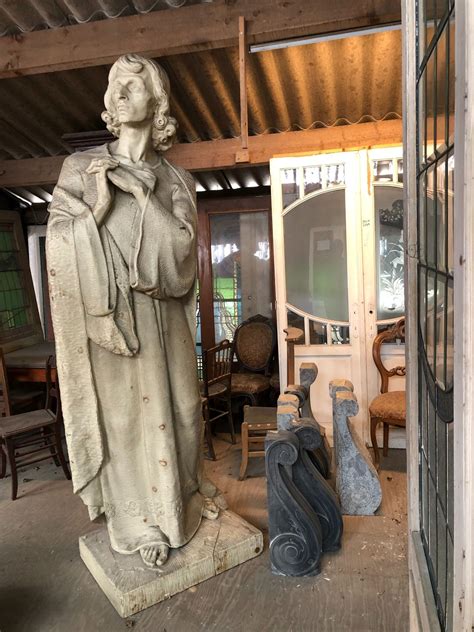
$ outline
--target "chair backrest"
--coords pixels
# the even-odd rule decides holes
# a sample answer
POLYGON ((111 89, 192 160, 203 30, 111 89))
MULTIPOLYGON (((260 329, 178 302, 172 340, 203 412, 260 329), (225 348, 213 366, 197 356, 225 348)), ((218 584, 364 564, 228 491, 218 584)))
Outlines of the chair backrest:
POLYGON ((51 355, 47 358, 46 369, 46 401, 45 408, 53 412, 55 415, 57 421, 62 420, 62 410, 56 366, 56 361, 55 356, 51 355))
POLYGON ((0 349, 0 416, 11 416, 11 405, 9 388, 6 365, 2 349, 0 349))
POLYGON ((261 315, 257 315, 248 319, 240 324, 235 331, 234 336, 234 350, 240 367, 251 372, 262 372, 269 374, 270 367, 274 354, 276 343, 276 337, 275 328, 272 320, 261 315))
POLYGON ((388 390, 388 386, 390 377, 397 376, 405 376, 406 372, 405 366, 397 366, 388 370, 383 364, 381 356, 382 343, 392 342, 398 339, 405 340, 405 318, 400 318, 393 326, 377 335, 374 340, 372 350, 373 358, 381 377, 381 385, 380 392, 385 394, 388 390))
POLYGON ((208 387, 218 382, 223 384, 227 387, 230 387, 232 366, 234 352, 232 343, 227 339, 222 341, 218 345, 206 350, 203 354, 203 374, 205 389, 205 396, 208 396, 208 387))

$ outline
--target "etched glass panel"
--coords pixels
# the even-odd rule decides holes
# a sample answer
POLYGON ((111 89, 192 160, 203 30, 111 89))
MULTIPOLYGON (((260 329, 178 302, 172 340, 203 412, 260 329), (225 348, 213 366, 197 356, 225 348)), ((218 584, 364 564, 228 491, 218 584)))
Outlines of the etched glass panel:
POLYGON ((382 320, 401 317, 404 313, 404 241, 403 218, 403 191, 401 187, 377 185, 374 189, 374 198, 376 222, 377 264, 377 319, 382 320))

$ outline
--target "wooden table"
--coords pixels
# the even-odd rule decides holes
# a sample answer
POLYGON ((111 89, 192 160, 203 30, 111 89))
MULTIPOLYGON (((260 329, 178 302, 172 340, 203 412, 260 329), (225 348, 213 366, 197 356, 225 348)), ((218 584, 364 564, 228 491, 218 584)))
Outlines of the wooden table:
POLYGON ((55 347, 53 342, 43 342, 28 346, 5 354, 5 360, 9 377, 12 381, 31 382, 46 382, 46 363, 49 356, 55 354, 55 347))

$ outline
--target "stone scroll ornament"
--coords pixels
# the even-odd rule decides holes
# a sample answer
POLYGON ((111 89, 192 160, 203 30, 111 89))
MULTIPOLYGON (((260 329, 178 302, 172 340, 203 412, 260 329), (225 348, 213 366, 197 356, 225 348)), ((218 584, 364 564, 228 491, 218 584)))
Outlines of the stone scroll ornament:
POLYGON ((287 392, 279 398, 277 414, 278 431, 268 433, 265 445, 267 477, 271 568, 275 574, 290 576, 309 576, 318 574, 320 570, 320 559, 322 552, 339 550, 343 528, 342 518, 336 494, 325 479, 329 469, 329 453, 326 453, 325 435, 313 416, 304 418, 299 418, 299 410, 304 408, 310 386, 317 374, 316 366, 312 365, 311 372, 314 379, 305 387, 301 385, 288 387, 287 392))
POLYGON ((346 380, 332 380, 329 386, 330 395, 333 401, 334 449, 336 473, 336 489, 340 498, 342 513, 350 515, 372 515, 379 508, 382 498, 381 484, 369 453, 358 434, 350 418, 358 414, 359 410, 357 399, 353 392, 353 386, 351 382, 346 380))
MULTIPOLYGON (((313 415, 311 403, 310 388, 317 378, 318 373, 318 369, 315 363, 308 362, 300 364, 299 375, 300 383, 297 385, 289 385, 285 390, 285 394, 292 394, 297 396, 299 400, 299 408, 301 416, 306 419, 310 419, 317 423, 313 415)), ((324 478, 330 477, 331 456, 331 452, 324 429, 318 425, 322 439, 322 445, 309 454, 311 459, 322 474, 324 478)))

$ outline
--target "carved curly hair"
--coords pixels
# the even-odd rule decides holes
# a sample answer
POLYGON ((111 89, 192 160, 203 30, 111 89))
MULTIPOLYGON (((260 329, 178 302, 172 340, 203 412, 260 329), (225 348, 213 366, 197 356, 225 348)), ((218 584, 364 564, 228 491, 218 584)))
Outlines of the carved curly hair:
POLYGON ((136 54, 128 54, 120 57, 113 65, 108 75, 108 86, 104 98, 104 102, 106 109, 101 116, 108 129, 114 136, 119 137, 121 125, 118 121, 117 112, 112 97, 112 91, 111 87, 117 75, 121 72, 137 73, 148 72, 156 99, 156 103, 152 131, 152 141, 155 149, 163 152, 170 148, 175 140, 177 125, 177 120, 169 115, 169 101, 170 85, 168 77, 163 68, 153 61, 136 54))

